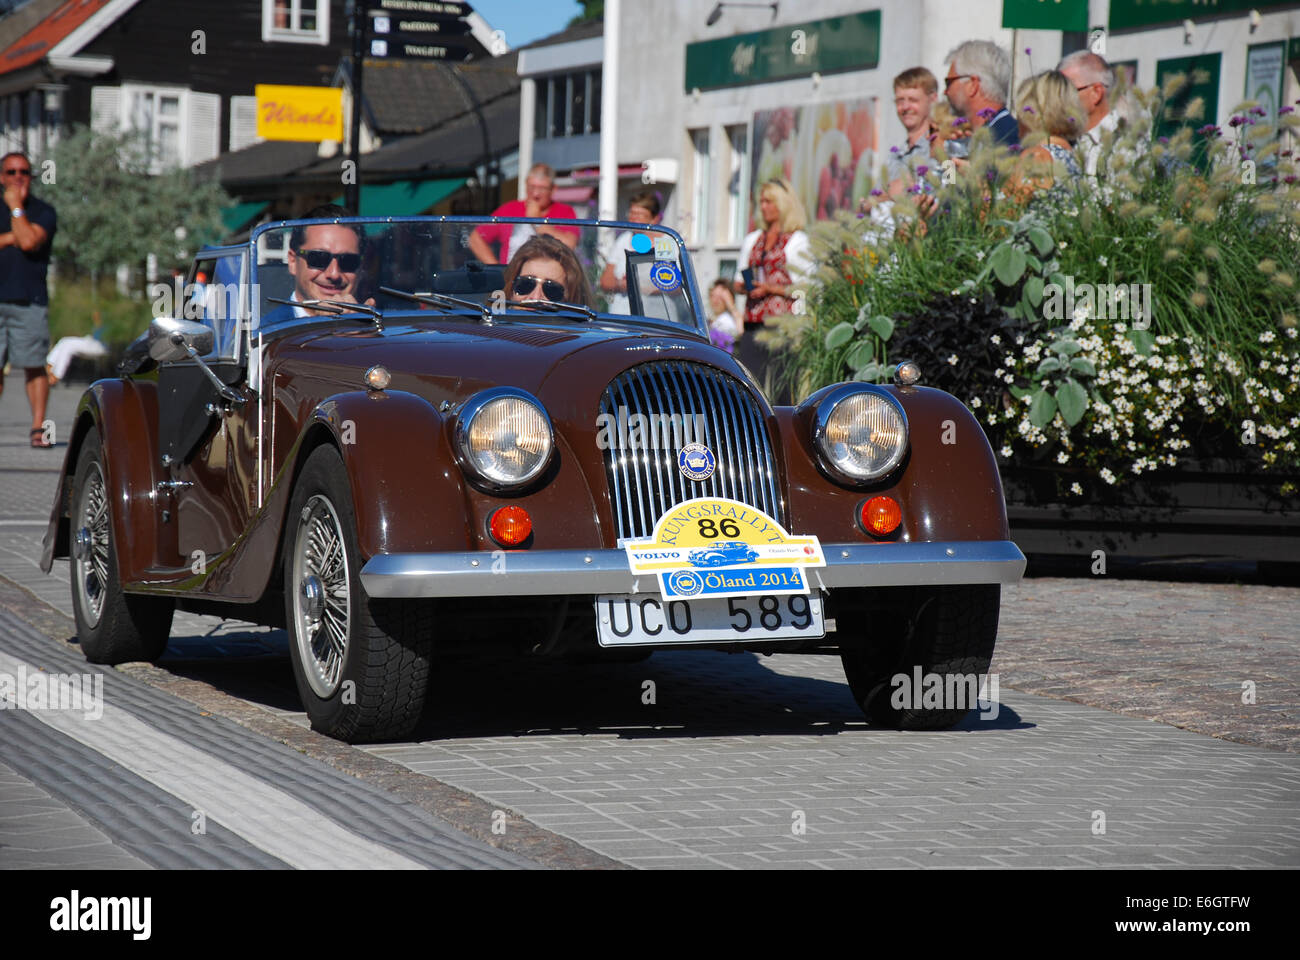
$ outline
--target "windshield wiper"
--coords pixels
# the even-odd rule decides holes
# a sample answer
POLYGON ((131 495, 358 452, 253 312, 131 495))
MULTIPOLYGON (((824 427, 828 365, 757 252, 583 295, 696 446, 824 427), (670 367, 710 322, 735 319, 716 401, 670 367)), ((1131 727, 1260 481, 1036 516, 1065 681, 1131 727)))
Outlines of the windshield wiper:
POLYGON ((272 297, 268 297, 267 301, 318 310, 337 316, 353 313, 364 313, 369 315, 374 323, 377 332, 384 333, 382 311, 369 304, 345 301, 312 299, 301 301, 272 297))
POLYGON ((533 309, 541 312, 556 313, 566 310, 582 314, 590 320, 598 319, 596 312, 587 306, 568 302, 530 299, 518 301, 506 301, 510 306, 527 309, 533 309))
POLYGON ((322 309, 328 313, 339 315, 347 312, 342 309, 334 309, 323 306, 324 301, 316 300, 299 301, 295 300, 272 297, 266 299, 271 302, 293 306, 301 306, 305 308, 322 309))
POLYGON ((360 312, 369 314, 373 321, 377 332, 382 334, 384 331, 382 311, 375 306, 366 303, 331 300, 316 300, 312 301, 306 301, 304 305, 309 305, 313 304, 330 306, 340 308, 340 313, 360 312))
POLYGON ((492 316, 491 310, 487 303, 480 303, 439 293, 414 293, 380 285, 379 290, 386 294, 411 301, 449 309, 454 308, 467 309, 479 313, 484 322, 491 322, 492 316))

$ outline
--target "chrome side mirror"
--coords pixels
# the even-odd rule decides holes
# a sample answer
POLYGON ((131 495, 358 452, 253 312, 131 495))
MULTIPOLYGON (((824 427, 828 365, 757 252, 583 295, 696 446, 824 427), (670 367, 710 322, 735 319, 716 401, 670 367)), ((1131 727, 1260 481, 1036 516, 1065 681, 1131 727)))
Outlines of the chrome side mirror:
POLYGON ((160 316, 152 321, 148 335, 148 354, 157 362, 171 362, 210 353, 214 345, 214 329, 194 321, 160 316))

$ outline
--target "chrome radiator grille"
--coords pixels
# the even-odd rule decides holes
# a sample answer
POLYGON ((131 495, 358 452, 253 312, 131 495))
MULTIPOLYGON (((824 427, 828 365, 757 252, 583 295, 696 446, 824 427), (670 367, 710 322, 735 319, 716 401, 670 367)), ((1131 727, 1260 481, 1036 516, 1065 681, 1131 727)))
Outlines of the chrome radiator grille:
POLYGON ((730 375, 698 363, 665 360, 632 367, 608 385, 601 400, 603 450, 618 538, 651 536, 656 520, 672 506, 697 497, 727 497, 754 506, 785 524, 784 505, 781 500, 773 450, 761 411, 743 385, 730 375), (678 466, 678 452, 688 442, 704 443, 717 458, 713 475, 699 482, 685 478, 678 466))

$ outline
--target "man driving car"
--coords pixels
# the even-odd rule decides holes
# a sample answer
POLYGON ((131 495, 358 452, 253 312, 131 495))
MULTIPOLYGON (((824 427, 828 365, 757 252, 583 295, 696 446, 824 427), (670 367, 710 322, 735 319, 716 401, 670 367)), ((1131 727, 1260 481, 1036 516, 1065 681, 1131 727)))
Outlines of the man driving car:
MULTIPOLYGON (((291 233, 287 259, 288 273, 294 278, 293 304, 280 306, 263 317, 263 324, 271 324, 294 318, 335 313, 329 309, 314 309, 303 304, 311 300, 357 302, 356 291, 362 259, 362 235, 360 226, 349 224, 316 224, 295 227, 291 233)), ((316 207, 306 215, 306 219, 341 218, 351 215, 343 208, 333 204, 316 207)))

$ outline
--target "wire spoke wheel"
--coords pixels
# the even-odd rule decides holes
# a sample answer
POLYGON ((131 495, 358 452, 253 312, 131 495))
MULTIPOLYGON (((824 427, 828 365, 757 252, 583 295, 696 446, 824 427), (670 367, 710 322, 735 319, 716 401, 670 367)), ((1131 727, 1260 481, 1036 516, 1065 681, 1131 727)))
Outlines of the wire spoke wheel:
POLYGON ((327 700, 338 691, 351 632, 351 573, 338 512, 328 497, 316 493, 303 506, 294 543, 292 580, 295 639, 310 687, 317 696, 327 700))
POLYGON ((72 554, 73 576, 77 599, 87 626, 95 627, 103 614, 104 601, 109 585, 109 548, 110 526, 107 498, 102 471, 98 463, 92 463, 79 496, 72 529, 75 542, 72 554))

